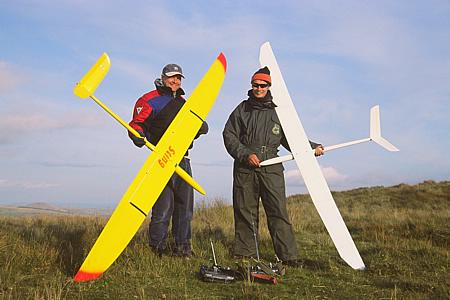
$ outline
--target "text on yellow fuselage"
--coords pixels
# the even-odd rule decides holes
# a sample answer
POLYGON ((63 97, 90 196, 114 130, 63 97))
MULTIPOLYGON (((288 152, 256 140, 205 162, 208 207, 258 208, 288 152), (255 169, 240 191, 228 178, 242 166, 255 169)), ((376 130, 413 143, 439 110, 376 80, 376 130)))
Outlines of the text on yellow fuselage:
POLYGON ((158 160, 158 162, 163 169, 169 161, 172 156, 175 155, 175 150, 171 147, 173 146, 169 146, 167 150, 164 153, 161 159, 158 160))

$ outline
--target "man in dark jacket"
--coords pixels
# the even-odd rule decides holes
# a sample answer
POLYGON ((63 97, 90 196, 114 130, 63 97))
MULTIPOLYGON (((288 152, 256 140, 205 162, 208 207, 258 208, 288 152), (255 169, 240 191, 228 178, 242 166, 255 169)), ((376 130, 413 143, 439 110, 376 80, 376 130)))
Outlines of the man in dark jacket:
MULTIPOLYGON (((176 246, 174 250, 174 255, 188 257, 192 255, 191 241, 191 223, 193 212, 193 188, 175 173, 165 187, 152 209, 151 219, 149 229, 150 246, 159 256, 165 252, 169 224, 172 217, 172 233, 176 246)), ((185 102, 183 97, 184 93, 180 82, 184 78, 181 67, 175 64, 168 64, 163 68, 161 77, 155 80, 156 89, 145 94, 138 99, 134 107, 133 118, 130 125, 151 143, 156 145, 185 102)), ((190 175, 192 175, 189 158, 187 152, 179 165, 190 175)), ((136 137, 129 132, 130 137, 136 146, 141 147, 146 144, 144 139, 136 137)), ((196 137, 209 131, 205 121, 196 137)))
MULTIPOLYGON (((260 162, 278 156, 278 147, 282 145, 289 150, 289 146, 285 137, 279 120, 275 110, 276 105, 272 101, 272 96, 270 92, 271 79, 269 69, 265 67, 256 72, 251 78, 252 89, 248 91, 248 99, 240 103, 230 115, 223 132, 224 143, 229 154, 234 158, 233 179, 233 202, 235 226, 234 256, 239 257, 255 257, 256 249, 253 233, 257 234, 259 219, 259 200, 260 198, 266 212, 268 225, 276 255, 287 265, 295 266, 299 264, 294 232, 287 211, 287 201, 285 193, 284 169, 281 163, 268 166, 260 167, 260 162)), ((324 154, 322 145, 310 142, 316 156, 324 154)))

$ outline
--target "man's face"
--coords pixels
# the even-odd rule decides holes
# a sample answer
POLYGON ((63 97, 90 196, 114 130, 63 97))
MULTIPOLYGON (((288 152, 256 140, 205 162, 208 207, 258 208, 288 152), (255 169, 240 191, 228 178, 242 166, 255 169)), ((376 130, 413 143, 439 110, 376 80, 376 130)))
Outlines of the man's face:
POLYGON ((259 99, 261 99, 265 97, 267 93, 270 88, 270 86, 267 82, 260 80, 254 80, 252 83, 252 91, 255 97, 259 99))
POLYGON ((162 80, 165 86, 169 87, 172 91, 172 92, 176 92, 181 86, 181 79, 182 79, 181 75, 176 75, 168 77, 166 76, 162 76, 162 80))

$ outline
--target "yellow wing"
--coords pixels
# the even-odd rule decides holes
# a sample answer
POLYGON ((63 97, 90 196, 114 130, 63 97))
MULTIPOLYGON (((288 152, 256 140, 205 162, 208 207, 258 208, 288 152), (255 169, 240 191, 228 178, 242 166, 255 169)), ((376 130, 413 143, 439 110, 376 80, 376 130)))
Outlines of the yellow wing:
POLYGON ((100 235, 74 279, 77 282, 93 280, 102 275, 123 251, 139 228, 177 167, 201 126, 212 106, 218 94, 225 77, 226 69, 226 57, 221 53, 217 58, 172 122, 159 142, 131 184, 100 235))

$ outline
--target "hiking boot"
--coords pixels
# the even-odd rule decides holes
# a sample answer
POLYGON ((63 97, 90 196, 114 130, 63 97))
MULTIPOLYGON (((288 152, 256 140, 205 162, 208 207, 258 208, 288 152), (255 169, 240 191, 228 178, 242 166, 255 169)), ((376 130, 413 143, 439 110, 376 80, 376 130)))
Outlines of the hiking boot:
POLYGON ((160 258, 164 255, 165 255, 167 251, 166 250, 166 249, 153 246, 150 246, 150 248, 153 253, 160 258))

